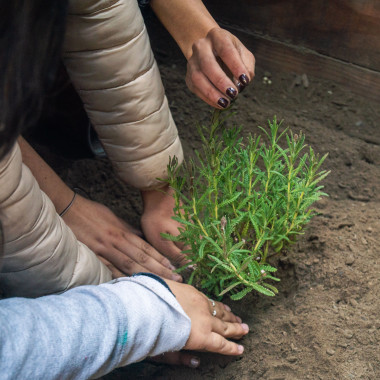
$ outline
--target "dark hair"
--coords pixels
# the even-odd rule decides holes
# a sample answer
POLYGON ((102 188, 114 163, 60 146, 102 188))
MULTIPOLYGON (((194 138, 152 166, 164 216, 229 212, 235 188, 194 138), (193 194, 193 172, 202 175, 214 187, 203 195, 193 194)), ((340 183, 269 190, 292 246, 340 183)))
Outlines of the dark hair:
POLYGON ((0 2, 0 160, 9 151, 21 131, 33 125, 39 117, 46 93, 54 81, 61 55, 67 12, 68 0, 9 0, 0 2))

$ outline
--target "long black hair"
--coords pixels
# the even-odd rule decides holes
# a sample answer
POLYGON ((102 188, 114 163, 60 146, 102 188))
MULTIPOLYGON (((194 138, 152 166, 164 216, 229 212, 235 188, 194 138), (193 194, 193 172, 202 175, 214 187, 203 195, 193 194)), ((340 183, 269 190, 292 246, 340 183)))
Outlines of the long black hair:
POLYGON ((65 28, 68 3, 68 0, 1 0, 0 5, 0 160, 9 151, 21 131, 33 125, 38 119, 44 100, 45 95, 54 80, 60 60, 65 28))

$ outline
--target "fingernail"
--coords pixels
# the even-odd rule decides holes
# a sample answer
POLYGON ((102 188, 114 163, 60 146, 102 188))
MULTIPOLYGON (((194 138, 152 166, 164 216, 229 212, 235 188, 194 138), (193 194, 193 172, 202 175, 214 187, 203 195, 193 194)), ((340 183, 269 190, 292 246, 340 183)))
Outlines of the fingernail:
POLYGON ((220 98, 218 101, 218 105, 222 107, 222 108, 226 108, 228 105, 228 100, 224 98, 220 98))
POLYGON ((237 319, 239 323, 242 323, 242 319, 240 317, 236 316, 237 319))
POLYGON ((239 354, 242 354, 244 351, 244 347, 242 345, 238 345, 238 350, 239 354))
POLYGON ((230 87, 226 90, 226 94, 232 99, 233 99, 237 96, 237 92, 234 88, 230 87))
POLYGON ((195 368, 197 368, 200 364, 200 359, 195 357, 191 359, 190 362, 190 367, 195 368))
POLYGON ((247 324, 243 323, 241 323, 241 327, 242 327, 244 331, 248 332, 249 330, 249 326, 247 324))
POLYGON ((239 76, 239 80, 244 86, 248 85, 249 81, 249 80, 246 74, 243 74, 239 76))
POLYGON ((237 85, 237 87, 240 94, 245 88, 245 87, 242 83, 238 82, 237 85))
POLYGON ((172 280, 179 282, 180 282, 182 281, 182 277, 181 276, 177 274, 173 274, 172 276, 172 280))
POLYGON ((170 263, 169 263, 168 267, 172 270, 176 270, 176 267, 170 263))
POLYGON ((225 311, 226 310, 230 312, 231 310, 231 309, 228 305, 224 304, 225 311))

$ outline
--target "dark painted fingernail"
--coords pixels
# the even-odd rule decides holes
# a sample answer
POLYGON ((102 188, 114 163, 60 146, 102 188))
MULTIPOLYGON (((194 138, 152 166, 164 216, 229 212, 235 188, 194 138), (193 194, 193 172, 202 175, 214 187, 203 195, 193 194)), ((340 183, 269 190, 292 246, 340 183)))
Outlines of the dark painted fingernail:
POLYGON ((240 94, 244 89, 245 87, 242 83, 238 82, 237 85, 237 87, 240 94))
POLYGON ((232 99, 234 99, 237 95, 237 91, 233 88, 231 87, 226 90, 226 94, 232 99))
POLYGON ((228 105, 228 100, 224 98, 220 98, 218 101, 218 105, 222 107, 222 108, 226 108, 228 105))
POLYGON ((244 86, 248 85, 249 81, 249 80, 246 74, 242 74, 241 76, 240 74, 239 80, 244 86))

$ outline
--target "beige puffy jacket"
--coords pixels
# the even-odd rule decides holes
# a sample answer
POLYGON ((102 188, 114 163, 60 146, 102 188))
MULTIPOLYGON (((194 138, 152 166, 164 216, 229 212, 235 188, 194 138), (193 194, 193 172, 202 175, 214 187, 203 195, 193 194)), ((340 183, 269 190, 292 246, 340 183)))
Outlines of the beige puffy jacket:
MULTIPOLYGON (((158 178, 165 177, 169 156, 177 156, 181 162, 183 155, 177 131, 170 112, 157 66, 151 50, 148 36, 136 0, 71 0, 65 44, 64 60, 69 74, 84 104, 88 114, 117 173, 127 182, 140 189, 159 187, 158 178)), ((0 285, 8 296, 20 296, 35 297, 45 294, 57 293, 82 284, 97 284, 111 280, 111 274, 90 249, 76 240, 75 236, 56 213, 53 205, 47 196, 40 190, 36 181, 27 167, 22 164, 21 152, 16 144, 12 151, 0 162, 0 218, 3 224, 5 238, 4 253, 1 264, 0 285)))

